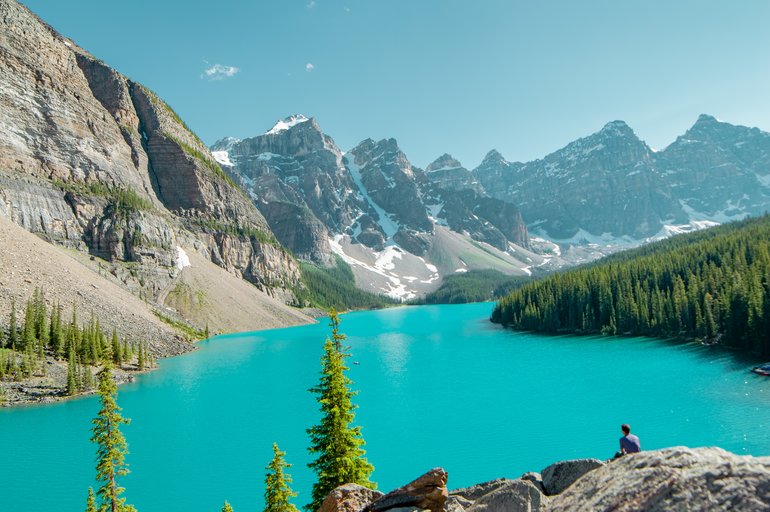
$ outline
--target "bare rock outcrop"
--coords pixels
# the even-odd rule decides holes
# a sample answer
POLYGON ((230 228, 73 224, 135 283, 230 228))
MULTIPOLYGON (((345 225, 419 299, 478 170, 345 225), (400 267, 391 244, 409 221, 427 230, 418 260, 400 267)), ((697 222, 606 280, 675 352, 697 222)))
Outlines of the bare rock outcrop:
POLYGON ((457 512, 464 510, 468 512, 535 512, 543 510, 548 499, 537 485, 530 480, 501 478, 469 487, 455 490, 450 492, 451 508, 447 506, 447 510, 453 509, 457 512), (457 508, 458 504, 462 508, 457 508))
POLYGON ((382 512, 394 509, 413 508, 435 512, 441 512, 448 497, 448 492, 446 486, 448 476, 446 471, 441 468, 435 468, 406 485, 392 491, 375 501, 365 508, 366 512, 382 512))
POLYGON ((597 459, 577 459, 554 463, 546 468, 541 472, 542 478, 542 484, 546 495, 554 495, 559 494, 588 472, 604 465, 603 462, 597 459))
POLYGON ((361 512, 370 504, 377 499, 385 495, 382 492, 374 490, 355 484, 346 484, 336 488, 326 497, 318 511, 319 512, 361 512))
POLYGON ((443 512, 448 495, 446 486, 447 474, 442 468, 434 468, 408 484, 386 494, 354 484, 345 484, 334 489, 325 499, 317 512, 361 512, 412 511, 424 510, 434 512, 443 512))
POLYGON ((539 473, 526 473, 517 479, 502 478, 446 492, 447 473, 438 467, 410 483, 383 496, 374 497, 373 491, 352 485, 340 486, 328 496, 319 512, 416 512, 422 510, 437 512, 560 512, 568 511, 617 512, 707 511, 718 510, 762 511, 770 510, 770 457, 739 456, 718 448, 699 448, 675 447, 629 455, 606 464, 593 458, 558 462, 545 469, 541 478, 539 473), (553 496, 548 496, 542 492, 542 484, 553 496))
POLYGON ((657 451, 643 452, 626 456, 588 473, 577 481, 560 495, 553 497, 547 510, 564 512, 589 510, 598 512, 605 511, 621 512, 626 511, 705 511, 720 510, 765 511, 770 509, 770 457, 737 456, 719 448, 698 448, 675 447, 657 451))

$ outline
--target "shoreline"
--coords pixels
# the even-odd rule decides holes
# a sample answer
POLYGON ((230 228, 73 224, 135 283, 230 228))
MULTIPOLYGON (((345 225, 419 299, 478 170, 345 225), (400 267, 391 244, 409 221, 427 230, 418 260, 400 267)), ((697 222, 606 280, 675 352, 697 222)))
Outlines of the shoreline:
MULTIPOLYGON (((69 395, 66 394, 66 383, 67 361, 55 359, 47 355, 45 359, 46 375, 37 375, 18 381, 0 381, 0 408, 7 409, 30 407, 54 404, 95 394, 95 388, 69 395)), ((113 374, 118 386, 128 383, 133 382, 136 376, 158 370, 161 366, 156 362, 153 367, 142 370, 138 370, 133 362, 120 367, 113 367, 113 374)), ((216 333, 207 338, 189 342, 185 350, 164 355, 153 355, 158 360, 172 358, 193 352, 198 349, 198 343, 222 335, 275 329, 275 327, 265 327, 246 331, 234 331, 226 333, 216 333)), ((324 310, 316 308, 305 308, 298 310, 316 322, 327 314, 324 310)), ((96 373, 104 366, 99 365, 87 367, 96 379, 96 373)), ((288 324, 277 328, 287 328, 295 325, 288 324)))

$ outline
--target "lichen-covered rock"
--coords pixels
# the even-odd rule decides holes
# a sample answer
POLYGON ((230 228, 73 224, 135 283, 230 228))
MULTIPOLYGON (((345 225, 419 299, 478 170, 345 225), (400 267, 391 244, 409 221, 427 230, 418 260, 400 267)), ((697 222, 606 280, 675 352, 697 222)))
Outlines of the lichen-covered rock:
POLYGON ((361 512, 376 499, 383 496, 382 492, 374 490, 355 484, 345 484, 334 489, 324 500, 318 512, 361 512))
POLYGON ((400 508, 411 507, 438 512, 442 511, 448 496, 446 485, 448 474, 441 468, 435 468, 408 484, 392 491, 377 499, 366 508, 367 512, 380 512, 400 508))
POLYGON ((587 473, 605 464, 597 459, 577 459, 575 460, 563 461, 555 463, 541 471, 542 481, 545 494, 551 496, 561 493, 577 480, 587 473))
POLYGON ((650 512, 679 511, 713 511, 720 510, 763 511, 770 510, 770 457, 760 457, 738 456, 718 448, 697 448, 676 447, 657 451, 646 451, 626 456, 588 473, 561 494, 552 498, 548 510, 562 512, 591 510, 596 512, 609 511, 617 512, 646 511, 650 512))

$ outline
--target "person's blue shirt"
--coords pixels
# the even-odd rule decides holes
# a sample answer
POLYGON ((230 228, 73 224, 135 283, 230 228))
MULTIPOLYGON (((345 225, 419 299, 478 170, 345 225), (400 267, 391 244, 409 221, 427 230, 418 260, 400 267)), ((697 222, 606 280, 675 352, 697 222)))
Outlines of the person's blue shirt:
POLYGON ((620 438, 620 447, 622 452, 627 453, 636 453, 641 451, 639 438, 635 435, 630 433, 620 438))

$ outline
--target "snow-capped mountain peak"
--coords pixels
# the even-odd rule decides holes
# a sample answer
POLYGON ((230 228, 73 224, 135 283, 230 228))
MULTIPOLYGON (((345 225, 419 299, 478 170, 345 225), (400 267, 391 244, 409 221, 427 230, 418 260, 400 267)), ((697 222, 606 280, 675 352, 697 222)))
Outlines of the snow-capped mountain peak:
POLYGON ((301 114, 295 114, 281 120, 277 121, 273 127, 269 131, 265 132, 265 135, 271 135, 280 133, 291 128, 296 125, 310 120, 311 119, 301 114))

